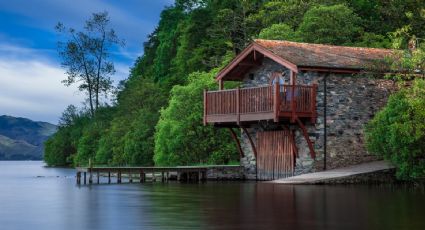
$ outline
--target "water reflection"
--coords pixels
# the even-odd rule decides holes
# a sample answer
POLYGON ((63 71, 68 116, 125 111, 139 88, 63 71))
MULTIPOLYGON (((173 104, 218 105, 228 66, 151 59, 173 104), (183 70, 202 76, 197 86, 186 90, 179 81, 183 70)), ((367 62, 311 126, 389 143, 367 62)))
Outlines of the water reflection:
POLYGON ((80 186, 75 185, 74 171, 70 169, 51 169, 41 167, 41 162, 7 162, 0 162, 0 229, 155 229, 335 229, 425 229, 425 220, 422 216, 425 212, 425 198, 423 190, 388 186, 291 186, 267 184, 229 182, 225 183, 188 184, 172 183, 163 184, 159 183, 80 186))

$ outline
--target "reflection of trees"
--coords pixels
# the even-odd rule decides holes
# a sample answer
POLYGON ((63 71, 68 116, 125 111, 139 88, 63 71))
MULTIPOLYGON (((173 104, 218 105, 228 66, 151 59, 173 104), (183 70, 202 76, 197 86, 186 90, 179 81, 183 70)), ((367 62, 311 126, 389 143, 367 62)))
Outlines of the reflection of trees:
MULTIPOLYGON (((425 199, 423 193, 396 188, 369 186, 329 186, 299 185, 295 186, 261 183, 219 182, 210 182, 202 184, 162 183, 146 183, 140 186, 135 184, 105 185, 86 187, 81 187, 82 192, 66 194, 72 203, 77 202, 80 207, 76 210, 81 212, 76 219, 81 220, 81 224, 73 223, 73 226, 92 227, 101 227, 105 229, 118 229, 122 226, 138 227, 142 229, 261 229, 269 230, 276 229, 385 229, 398 228, 402 229, 419 228, 423 224, 423 215, 425 199)), ((69 203, 70 208, 75 207, 69 203)))

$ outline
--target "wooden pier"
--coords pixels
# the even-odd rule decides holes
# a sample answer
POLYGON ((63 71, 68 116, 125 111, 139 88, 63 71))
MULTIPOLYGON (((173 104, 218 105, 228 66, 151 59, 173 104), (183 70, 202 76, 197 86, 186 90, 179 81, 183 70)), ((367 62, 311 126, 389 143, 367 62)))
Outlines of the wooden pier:
POLYGON ((238 165, 214 165, 210 166, 190 166, 168 167, 77 167, 76 178, 78 185, 85 184, 101 184, 101 178, 107 178, 106 183, 110 184, 113 183, 112 178, 115 178, 116 183, 120 184, 126 179, 128 183, 132 183, 138 181, 139 183, 143 183, 149 181, 153 182, 157 181, 165 182, 170 180, 185 181, 196 181, 198 182, 207 180, 207 174, 209 170, 216 169, 233 170, 242 168, 238 165))

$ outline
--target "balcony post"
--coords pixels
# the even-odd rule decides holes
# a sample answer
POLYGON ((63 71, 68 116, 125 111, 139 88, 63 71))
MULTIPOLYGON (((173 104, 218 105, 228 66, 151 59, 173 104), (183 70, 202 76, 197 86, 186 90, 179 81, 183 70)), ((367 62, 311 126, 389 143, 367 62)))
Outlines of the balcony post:
POLYGON ((236 93, 236 111, 237 121, 237 125, 241 124, 240 123, 240 88, 238 85, 236 93))
POLYGON ((313 84, 312 88, 311 103, 311 114, 312 112, 311 119, 311 123, 315 124, 316 122, 317 117, 316 108, 316 104, 317 90, 318 86, 317 84, 313 84))
MULTIPOLYGON (((295 88, 295 80, 292 81, 291 90, 291 119, 290 117, 291 123, 295 123, 296 119, 296 109, 295 88)), ((295 72, 291 71, 291 79, 295 79, 294 73, 295 72)))
POLYGON ((279 120, 280 101, 280 85, 278 81, 274 86, 274 118, 274 122, 278 122, 279 120))
POLYGON ((209 90, 205 89, 204 90, 203 94, 204 96, 204 102, 203 100, 204 107, 203 116, 204 114, 203 119, 203 125, 206 126, 207 122, 207 104, 208 106, 207 101, 207 91, 209 90))
POLYGON ((223 80, 220 79, 218 83, 219 85, 219 90, 223 90, 224 88, 223 80))

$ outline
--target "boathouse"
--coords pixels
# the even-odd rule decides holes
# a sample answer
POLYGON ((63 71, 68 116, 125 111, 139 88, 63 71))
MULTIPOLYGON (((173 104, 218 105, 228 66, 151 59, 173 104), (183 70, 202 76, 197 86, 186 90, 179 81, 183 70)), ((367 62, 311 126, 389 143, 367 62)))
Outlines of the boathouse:
POLYGON ((363 128, 379 109, 384 106, 390 93, 395 87, 393 82, 382 77, 385 72, 389 70, 385 60, 393 54, 393 50, 338 46, 258 39, 254 41, 217 74, 216 79, 219 85, 219 91, 204 91, 204 124, 229 129, 237 144, 246 178, 250 179, 269 180, 356 164, 376 160, 375 156, 369 154, 365 148, 363 128), (224 81, 239 81, 240 87, 232 89, 224 89, 224 81))

